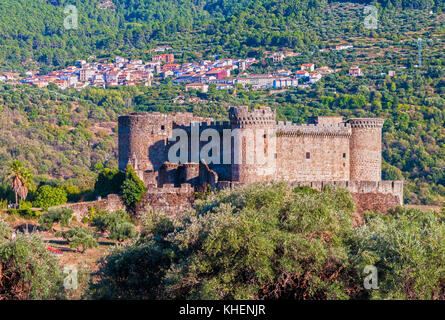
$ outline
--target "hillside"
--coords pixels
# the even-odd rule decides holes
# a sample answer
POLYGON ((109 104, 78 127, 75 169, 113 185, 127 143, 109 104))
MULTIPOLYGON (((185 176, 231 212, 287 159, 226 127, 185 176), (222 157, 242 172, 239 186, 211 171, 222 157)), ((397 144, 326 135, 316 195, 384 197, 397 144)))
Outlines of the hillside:
POLYGON ((71 89, 61 91, 56 88, 42 89, 25 85, 0 85, 0 181, 0 198, 14 199, 7 178, 8 163, 14 159, 21 159, 31 171, 37 187, 40 183, 62 184, 68 191, 70 201, 89 196, 98 172, 104 167, 116 167, 117 116, 132 111, 186 111, 220 120, 227 119, 226 107, 231 105, 268 106, 277 109, 279 119, 303 123, 312 115, 341 115, 345 117, 382 117, 386 119, 384 130, 383 179, 406 179, 405 203, 441 205, 445 192, 445 58, 441 49, 445 44, 444 14, 438 7, 442 2, 434 2, 434 14, 408 7, 423 7, 421 1, 392 1, 395 8, 383 1, 377 30, 363 29, 363 4, 314 2, 309 6, 308 1, 289 1, 283 2, 248 0, 234 4, 230 1, 159 1, 151 2, 114 1, 115 9, 101 9, 97 1, 85 1, 79 8, 81 29, 63 30, 64 2, 49 2, 21 0, 14 6, 7 6, 9 0, 0 3, 0 21, 5 27, 1 29, 0 60, 5 70, 58 69, 74 60, 94 54, 107 60, 118 54, 131 58, 150 59, 149 49, 161 43, 171 45, 178 62, 192 62, 218 53, 221 57, 240 57, 255 56, 259 62, 248 69, 250 73, 266 73, 284 69, 294 71, 299 69, 302 63, 313 62, 317 67, 326 66, 339 71, 325 77, 313 86, 278 92, 245 89, 217 90, 212 85, 207 93, 185 92, 183 86, 174 86, 167 80, 154 87, 122 87, 109 89, 89 88, 79 91, 71 89), (272 64, 265 58, 267 49, 278 50, 285 48, 302 54, 272 64), (366 77, 352 78, 347 76, 348 67, 355 64, 362 68, 366 77), (417 37, 423 38, 423 68, 417 68, 417 37), (342 44, 354 45, 350 50, 322 52, 318 50, 342 44), (395 71, 396 77, 388 77, 389 70, 395 71), (165 27, 174 20, 175 27, 165 27), (19 15, 28 19, 15 19, 19 15))
MULTIPOLYGON (((305 0, 278 1, 274 0, 245 0, 236 2, 217 0, 139 1, 115 0, 112 7, 102 9, 99 0, 72 1, 2 0, 0 4, 0 67, 7 71, 22 71, 34 69, 44 73, 55 68, 65 66, 77 59, 86 59, 92 55, 105 58, 118 54, 132 57, 149 58, 148 49, 159 43, 168 43, 173 46, 176 55, 181 59, 199 58, 217 54, 225 56, 232 55, 244 56, 258 54, 258 49, 286 46, 298 49, 321 45, 323 40, 339 34, 359 31, 359 24, 350 25, 350 20, 338 20, 327 29, 323 27, 324 21, 330 21, 334 18, 326 0, 309 1, 305 0), (69 14, 63 12, 66 5, 75 5, 78 13, 78 25, 76 29, 64 29, 64 21, 69 14)), ((390 1, 380 0, 382 8, 398 10, 402 8, 431 9, 438 13, 443 9, 444 1, 416 0, 404 0, 390 1)), ((358 1, 365 4, 370 1, 358 1)))

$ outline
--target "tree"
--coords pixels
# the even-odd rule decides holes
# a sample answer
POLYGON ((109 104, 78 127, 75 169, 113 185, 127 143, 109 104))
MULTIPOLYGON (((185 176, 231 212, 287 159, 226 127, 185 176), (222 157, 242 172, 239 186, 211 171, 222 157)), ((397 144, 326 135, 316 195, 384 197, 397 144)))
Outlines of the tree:
POLYGON ((39 187, 36 194, 36 199, 34 205, 43 209, 43 210, 47 210, 49 207, 59 205, 67 202, 67 194, 65 190, 59 187, 53 187, 49 185, 44 185, 39 187))
POLYGON ((445 219, 440 213, 398 208, 386 214, 366 212, 364 224, 353 228, 351 213, 355 212, 351 196, 345 189, 329 187, 319 193, 306 187, 295 189, 282 182, 278 184, 252 185, 210 194, 206 199, 197 199, 194 204, 194 211, 181 220, 171 221, 160 213, 143 216, 144 232, 138 240, 125 247, 115 250, 100 263, 99 280, 91 286, 96 298, 178 299, 444 299, 445 231, 445 219), (377 266, 379 290, 367 290, 363 286, 366 275, 363 268, 369 265, 377 266))
POLYGON ((92 226, 96 227, 99 232, 109 231, 109 239, 121 241, 134 237, 136 235, 136 231, 135 227, 131 222, 131 220, 127 212, 120 210, 113 212, 101 211, 93 217, 92 226))
POLYGON ((38 220, 41 226, 44 230, 51 230, 54 223, 59 222, 61 223, 62 228, 68 226, 73 213, 74 212, 70 209, 66 208, 57 208, 53 209, 50 209, 47 213, 40 215, 39 220, 38 220))
POLYGON ((5 300, 54 299, 63 297, 63 275, 59 266, 58 259, 47 250, 47 246, 40 237, 34 235, 18 234, 14 241, 0 241, 0 300, 5 300))
POLYGON ((13 231, 10 227, 4 220, 0 218, 0 242, 7 238, 9 239, 13 231))
POLYGON ((125 172, 126 176, 124 183, 122 185, 122 198, 129 209, 134 209, 137 203, 141 201, 144 194, 145 194, 146 190, 144 183, 136 174, 133 168, 129 165, 128 165, 125 172))
POLYGON ((83 227, 75 226, 68 231, 63 234, 63 237, 69 242, 69 246, 78 250, 81 248, 80 252, 83 253, 87 250, 86 249, 97 247, 98 243, 93 233, 90 229, 83 227))
POLYGON ((11 183, 12 188, 15 194, 15 204, 18 208, 18 196, 23 200, 25 200, 28 194, 28 190, 31 179, 31 174, 29 170, 23 166, 22 162, 18 160, 14 160, 10 165, 11 183))
POLYGON ((302 189, 295 190, 283 183, 269 186, 249 186, 242 189, 226 190, 210 195, 206 200, 196 200, 195 212, 182 221, 174 223, 174 229, 162 216, 152 215, 143 219, 148 233, 136 243, 105 258, 108 263, 101 266, 101 279, 95 288, 100 288, 97 292, 127 297, 130 291, 141 298, 248 299, 273 298, 346 298, 346 288, 350 285, 346 269, 342 266, 347 264, 348 258, 344 253, 347 239, 345 235, 352 230, 351 214, 353 206, 350 194, 341 190, 327 190, 323 193, 312 192, 302 189), (172 232, 168 234, 161 232, 158 223, 172 232), (156 268, 151 267, 155 260, 156 268))
POLYGON ((112 169, 106 168, 101 170, 98 176, 94 186, 94 191, 97 196, 105 196, 112 193, 120 193, 122 185, 125 179, 125 173, 117 169, 112 169))

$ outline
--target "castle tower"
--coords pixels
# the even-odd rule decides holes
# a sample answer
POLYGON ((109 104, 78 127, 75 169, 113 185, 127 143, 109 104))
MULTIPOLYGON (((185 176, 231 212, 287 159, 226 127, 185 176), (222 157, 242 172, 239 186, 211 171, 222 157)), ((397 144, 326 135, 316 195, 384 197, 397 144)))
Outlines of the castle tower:
POLYGON ((242 183, 247 183, 274 180, 276 173, 276 137, 275 133, 276 123, 276 112, 267 107, 261 107, 250 112, 246 106, 236 108, 230 107, 229 114, 233 138, 232 147, 232 181, 242 183))
POLYGON ((350 140, 350 181, 381 181, 382 148, 381 144, 382 138, 382 130, 384 119, 372 118, 347 119, 347 123, 350 124, 352 133, 350 140))
POLYGON ((128 163, 134 167, 137 162, 137 168, 134 168, 138 176, 143 178, 145 184, 158 184, 157 179, 157 173, 162 164, 167 160, 167 139, 171 136, 172 128, 172 122, 171 115, 158 113, 133 113, 129 115, 118 117, 118 138, 119 160, 119 169, 124 170, 128 163))

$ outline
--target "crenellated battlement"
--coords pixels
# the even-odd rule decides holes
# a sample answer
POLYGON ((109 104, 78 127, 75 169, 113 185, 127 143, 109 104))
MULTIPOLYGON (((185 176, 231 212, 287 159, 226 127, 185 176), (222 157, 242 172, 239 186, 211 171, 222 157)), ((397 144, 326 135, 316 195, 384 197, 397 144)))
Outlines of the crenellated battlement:
POLYGON ((231 128, 231 124, 230 121, 212 121, 210 122, 204 122, 200 123, 200 127, 203 129, 210 128, 218 129, 220 128, 225 129, 229 129, 231 128))
POLYGON ((351 137, 351 128, 348 124, 344 122, 332 125, 324 124, 296 124, 289 122, 285 122, 279 121, 276 126, 277 136, 332 136, 351 137))
POLYGON ((249 112, 248 106, 242 106, 237 108, 233 107, 229 107, 229 118, 232 125, 243 127, 245 126, 260 125, 266 125, 268 126, 276 124, 276 111, 272 110, 268 107, 260 107, 249 112))
POLYGON ((376 118, 353 118, 346 121, 352 128, 382 128, 384 123, 384 119, 376 118))

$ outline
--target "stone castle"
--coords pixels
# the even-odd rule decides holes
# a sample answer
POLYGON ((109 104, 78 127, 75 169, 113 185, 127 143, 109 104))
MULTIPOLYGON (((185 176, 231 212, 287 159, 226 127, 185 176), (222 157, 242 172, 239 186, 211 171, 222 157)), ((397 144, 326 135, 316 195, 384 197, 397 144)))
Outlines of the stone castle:
POLYGON ((288 122, 276 122, 276 111, 264 106, 250 112, 247 106, 229 108, 229 121, 214 121, 209 118, 196 117, 189 113, 164 114, 160 113, 134 113, 119 117, 118 125, 119 139, 119 167, 122 171, 130 164, 146 185, 148 190, 145 202, 155 208, 171 212, 184 210, 193 198, 194 191, 209 185, 215 188, 231 187, 244 184, 271 181, 285 181, 296 186, 306 185, 316 189, 321 189, 327 185, 338 185, 348 189, 352 195, 358 211, 371 210, 385 211, 389 208, 403 204, 403 181, 381 181, 382 145, 381 146, 383 119, 371 118, 357 118, 344 121, 341 117, 314 117, 309 119, 309 123, 301 125, 288 122), (212 128, 212 135, 217 135, 222 152, 216 156, 218 161, 208 162, 200 161, 199 150, 209 141, 192 141, 193 131, 200 133, 212 128), (173 163, 168 161, 168 151, 176 141, 172 141, 173 130, 179 128, 188 133, 188 159, 182 163, 173 163), (267 154, 272 150, 271 160, 260 163, 252 163, 248 161, 248 153, 256 154, 261 153, 267 154), (234 138, 224 139, 225 131, 232 132, 236 130, 241 133, 238 142, 234 138), (247 131, 261 133, 251 136, 242 134, 247 131), (233 161, 237 156, 241 161, 233 161))

